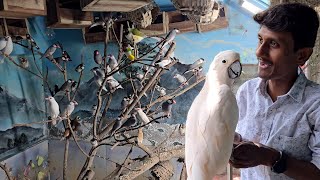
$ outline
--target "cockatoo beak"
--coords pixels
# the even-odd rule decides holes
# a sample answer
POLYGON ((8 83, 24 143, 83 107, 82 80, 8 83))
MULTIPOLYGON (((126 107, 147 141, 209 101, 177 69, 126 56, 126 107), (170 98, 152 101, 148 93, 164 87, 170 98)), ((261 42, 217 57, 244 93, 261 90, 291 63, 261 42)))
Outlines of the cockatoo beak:
POLYGON ((237 60, 233 62, 228 68, 228 72, 229 78, 234 79, 240 76, 242 71, 242 66, 240 62, 240 60, 237 60))

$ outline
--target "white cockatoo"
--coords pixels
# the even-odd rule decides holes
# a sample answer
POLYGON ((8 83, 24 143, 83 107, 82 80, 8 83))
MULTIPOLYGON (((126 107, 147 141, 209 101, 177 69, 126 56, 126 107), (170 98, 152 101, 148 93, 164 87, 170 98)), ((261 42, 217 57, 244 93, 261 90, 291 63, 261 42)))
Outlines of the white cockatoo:
POLYGON ((218 53, 215 57, 209 68, 204 85, 200 92, 194 100, 189 110, 186 123, 185 159, 187 171, 188 180, 212 180, 215 175, 222 172, 227 166, 232 150, 235 130, 238 120, 238 108, 235 96, 231 90, 231 86, 235 77, 239 77, 241 73, 240 55, 236 52, 229 50, 218 53))

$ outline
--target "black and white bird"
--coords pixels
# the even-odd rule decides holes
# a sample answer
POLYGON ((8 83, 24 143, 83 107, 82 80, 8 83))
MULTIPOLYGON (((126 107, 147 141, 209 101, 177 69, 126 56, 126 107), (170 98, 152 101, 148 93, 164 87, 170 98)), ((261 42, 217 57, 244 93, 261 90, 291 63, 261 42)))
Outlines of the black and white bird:
POLYGON ((83 71, 85 67, 84 63, 82 63, 78 65, 75 69, 75 71, 79 73, 83 71))
POLYGON ((162 103, 162 110, 163 114, 169 118, 171 117, 172 105, 176 103, 176 101, 172 99, 170 99, 162 103))
POLYGON ((55 96, 62 95, 66 94, 66 93, 71 91, 71 88, 73 84, 75 81, 71 80, 73 79, 68 79, 68 80, 64 82, 60 88, 56 85, 55 86, 55 96))
POLYGON ((28 68, 29 66, 29 62, 27 58, 23 57, 19 57, 20 65, 24 68, 28 68))
POLYGON ((39 50, 40 49, 36 42, 31 36, 31 35, 27 33, 26 35, 26 39, 27 39, 31 46, 32 47, 34 47, 39 50))

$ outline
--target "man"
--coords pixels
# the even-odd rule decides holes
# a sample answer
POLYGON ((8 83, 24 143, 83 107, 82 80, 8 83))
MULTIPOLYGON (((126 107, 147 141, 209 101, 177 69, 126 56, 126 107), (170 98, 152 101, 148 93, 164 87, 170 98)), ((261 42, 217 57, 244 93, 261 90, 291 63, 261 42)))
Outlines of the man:
POLYGON ((241 86, 237 93, 237 98, 239 109, 239 120, 236 132, 239 133, 240 142, 234 145, 234 149, 230 161, 233 167, 237 168, 241 168, 241 179, 249 180, 272 179, 270 180, 303 179, 309 180, 314 179, 320 179, 320 86, 315 83, 308 80, 303 73, 299 71, 299 66, 303 66, 313 52, 313 48, 316 40, 319 23, 318 16, 316 12, 308 6, 296 3, 290 4, 281 4, 270 8, 265 11, 254 16, 254 20, 261 25, 258 35, 259 42, 256 53, 259 62, 258 69, 258 73, 259 77, 248 81, 241 86))

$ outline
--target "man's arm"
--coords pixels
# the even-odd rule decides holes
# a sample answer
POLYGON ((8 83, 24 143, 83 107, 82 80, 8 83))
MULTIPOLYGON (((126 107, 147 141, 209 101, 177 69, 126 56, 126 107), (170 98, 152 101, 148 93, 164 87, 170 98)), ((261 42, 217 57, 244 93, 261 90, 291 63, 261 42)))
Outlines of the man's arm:
MULTIPOLYGON (((234 149, 230 159, 230 163, 233 167, 238 168, 246 168, 253 167, 259 165, 263 165, 267 166, 271 168, 274 164, 280 157, 280 152, 274 149, 258 143, 248 142, 242 142, 237 145, 234 149)), ((320 170, 313 164, 309 162, 298 160, 292 157, 288 156, 286 163, 287 164, 285 174, 290 177, 296 179, 320 180, 320 170)))

